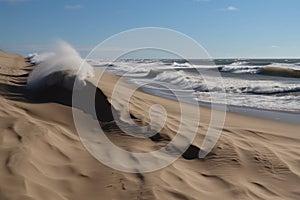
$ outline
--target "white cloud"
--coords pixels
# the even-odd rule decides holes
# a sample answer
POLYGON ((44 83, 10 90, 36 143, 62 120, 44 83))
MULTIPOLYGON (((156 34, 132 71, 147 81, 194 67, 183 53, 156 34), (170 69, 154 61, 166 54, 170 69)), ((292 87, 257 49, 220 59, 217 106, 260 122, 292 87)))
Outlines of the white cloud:
POLYGON ((280 48, 280 46, 274 45, 272 45, 271 48, 280 48))
POLYGON ((229 11, 237 11, 239 9, 233 6, 229 6, 229 8, 228 6, 226 10, 229 11))
POLYGON ((78 4, 76 5, 65 5, 64 8, 69 10, 73 10, 82 9, 83 7, 83 5, 78 4))
POLYGON ((226 7, 228 8, 218 9, 221 11, 230 11, 230 12, 234 11, 238 11, 239 9, 237 7, 231 6, 226 7))

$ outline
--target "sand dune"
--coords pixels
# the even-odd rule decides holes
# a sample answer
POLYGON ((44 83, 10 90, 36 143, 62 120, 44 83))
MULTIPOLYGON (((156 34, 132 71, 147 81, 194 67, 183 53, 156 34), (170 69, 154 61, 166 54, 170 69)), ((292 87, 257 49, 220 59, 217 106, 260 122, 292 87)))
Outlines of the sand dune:
MULTIPOLYGON (((191 109, 201 109, 201 118, 198 134, 189 150, 185 155, 168 167, 152 173, 126 173, 114 170, 102 164, 92 157, 82 144, 76 132, 72 116, 71 101, 71 93, 61 88, 49 88, 45 91, 32 93, 25 89, 28 74, 33 67, 20 56, 0 51, 0 118, 0 199, 56 199, 79 199, 223 199, 300 199, 300 139, 299 130, 300 126, 228 113, 221 137, 214 149, 205 159, 193 159, 202 143, 204 135, 209 123, 211 113, 209 109, 191 107, 191 109)), ((122 148, 137 152, 148 152, 163 146, 176 134, 179 117, 179 110, 177 102, 156 97, 139 91, 135 92, 130 104, 131 113, 137 123, 144 124, 149 123, 148 108, 152 105, 158 103, 164 106, 168 113, 168 120, 160 134, 148 139, 138 139, 124 134, 116 125, 112 119, 109 101, 112 94, 112 89, 119 77, 108 74, 104 74, 99 84, 97 92, 98 118, 109 139, 122 148)), ((125 82, 123 88, 129 87, 125 82)))

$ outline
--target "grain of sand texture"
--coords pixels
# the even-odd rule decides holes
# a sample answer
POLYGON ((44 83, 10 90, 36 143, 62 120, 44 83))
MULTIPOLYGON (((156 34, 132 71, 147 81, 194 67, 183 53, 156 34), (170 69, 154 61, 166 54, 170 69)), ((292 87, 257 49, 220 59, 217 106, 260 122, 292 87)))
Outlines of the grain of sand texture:
MULTIPOLYGON (((212 152, 204 159, 192 159, 200 146, 209 123, 210 115, 210 110, 205 108, 192 107, 192 109, 201 109, 201 120, 197 135, 192 146, 185 155, 169 166, 158 171, 147 173, 125 173, 110 168, 102 164, 91 156, 81 143, 75 128, 72 116, 71 99, 71 93, 59 88, 51 88, 37 92, 26 91, 26 82, 28 74, 33 68, 21 55, 11 54, 0 51, 0 189, 0 200, 7 200, 42 200, 123 199, 181 199, 279 199, 290 200, 300 199, 300 141, 299 126, 262 119, 227 113, 225 125, 220 138, 212 152)), ((99 84, 99 90, 96 100, 100 123, 111 141, 123 148, 131 151, 148 152, 163 146, 176 134, 177 125, 180 120, 177 102, 157 97, 138 91, 134 93, 130 103, 131 112, 137 123, 145 124, 149 123, 149 116, 147 112, 150 106, 158 103, 164 106, 169 115, 165 126, 156 138, 148 139, 138 139, 123 133, 111 119, 110 100, 112 89, 119 77, 108 74, 104 74, 99 84)))

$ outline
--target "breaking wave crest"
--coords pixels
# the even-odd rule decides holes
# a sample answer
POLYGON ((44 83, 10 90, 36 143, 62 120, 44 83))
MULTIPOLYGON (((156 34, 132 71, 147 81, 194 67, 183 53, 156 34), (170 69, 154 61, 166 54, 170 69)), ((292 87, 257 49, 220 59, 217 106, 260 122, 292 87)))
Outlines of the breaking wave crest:
POLYGON ((264 67, 259 70, 259 74, 272 76, 287 77, 296 78, 300 78, 300 70, 291 69, 287 68, 273 67, 269 66, 271 67, 264 67))
POLYGON ((27 57, 35 66, 31 73, 29 75, 27 82, 27 89, 39 89, 54 86, 64 87, 65 89, 72 90, 76 79, 81 87, 86 86, 86 78, 95 76, 94 75, 93 67, 80 57, 80 56, 72 46, 67 43, 63 41, 59 41, 54 47, 51 52, 44 53, 39 55, 37 54, 32 54, 27 57))
POLYGON ((289 65, 278 66, 271 64, 273 65, 263 66, 259 66, 241 65, 238 66, 234 65, 223 66, 219 67, 219 71, 222 72, 226 72, 238 74, 259 74, 268 76, 285 77, 296 78, 300 78, 300 70, 297 68, 296 70, 295 67, 298 66, 294 64, 293 66, 289 65))

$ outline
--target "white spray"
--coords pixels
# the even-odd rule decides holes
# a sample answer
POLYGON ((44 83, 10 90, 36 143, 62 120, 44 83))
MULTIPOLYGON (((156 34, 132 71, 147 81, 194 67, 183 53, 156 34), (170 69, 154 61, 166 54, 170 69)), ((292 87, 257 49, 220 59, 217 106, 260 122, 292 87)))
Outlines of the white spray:
POLYGON ((51 52, 45 53, 39 55, 35 55, 30 58, 30 61, 36 64, 33 70, 29 75, 27 83, 27 89, 35 89, 52 86, 53 85, 60 85, 68 89, 72 89, 75 78, 82 86, 86 85, 85 79, 89 77, 93 77, 94 75, 93 67, 81 58, 74 48, 66 42, 60 41, 55 46, 51 52))

